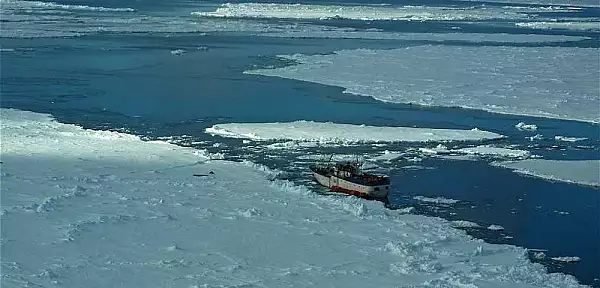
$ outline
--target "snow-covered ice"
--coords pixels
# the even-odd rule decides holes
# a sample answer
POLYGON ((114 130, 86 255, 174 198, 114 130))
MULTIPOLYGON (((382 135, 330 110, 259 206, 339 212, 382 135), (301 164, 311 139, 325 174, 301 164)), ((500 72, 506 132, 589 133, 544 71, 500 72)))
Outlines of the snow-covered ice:
POLYGON ((524 131, 535 131, 538 129, 537 125, 531 124, 527 124, 523 122, 520 122, 514 126, 519 130, 524 131))
POLYGON ((438 204, 454 204, 459 202, 459 200, 451 199, 443 197, 434 197, 436 198, 421 196, 415 196, 412 198, 421 202, 435 203, 438 204))
MULTIPOLYGON (((345 27, 333 28, 329 26, 306 23, 290 23, 286 21, 265 23, 247 18, 217 18, 206 15, 216 12, 207 12, 193 13, 193 17, 183 17, 169 13, 141 11, 126 7, 111 8, 98 6, 71 5, 37 1, 1 0, 0 17, 4 22, 1 37, 18 38, 61 37, 78 36, 101 33, 147 32, 190 33, 198 35, 214 32, 232 32, 273 37, 355 38, 360 39, 395 39, 399 40, 454 41, 516 43, 579 41, 588 37, 559 35, 527 35, 475 33, 401 33, 380 31, 371 29, 363 30, 345 27)), ((405 7, 403 11, 394 12, 400 17, 427 17, 434 19, 470 18, 503 17, 504 10, 500 9, 495 13, 488 8, 473 10, 415 7, 405 7), (416 14, 408 15, 412 9, 416 14)), ((241 9, 242 13, 260 13, 260 7, 264 6, 267 14, 276 13, 269 4, 247 3, 245 4, 227 4, 232 10, 241 9)), ((302 10, 308 7, 316 7, 316 10, 323 10, 320 5, 284 5, 272 7, 284 7, 297 19, 302 19, 302 10)), ((510 9, 506 11, 506 17, 518 16, 523 21, 530 20, 526 13, 531 11, 510 9)), ((355 6, 355 15, 364 14, 369 17, 369 8, 361 13, 360 6, 355 6)), ((375 11, 377 16, 390 17, 380 12, 397 10, 384 7, 379 7, 384 11, 375 11)), ((197 47, 202 51, 207 51, 206 47, 197 47)))
POLYGON ((594 186, 600 186, 600 160, 557 160, 535 159, 528 159, 517 161, 495 162, 492 164, 514 170, 515 172, 552 180, 561 181, 580 184, 594 186))
POLYGON ((294 25, 285 29, 262 31, 256 35, 274 37, 297 38, 358 39, 397 40, 416 41, 440 42, 448 41, 461 41, 477 43, 532 43, 555 42, 568 42, 585 40, 590 38, 581 36, 553 35, 525 34, 517 34, 497 33, 493 34, 485 33, 420 33, 383 31, 375 29, 359 30, 354 28, 342 27, 336 27, 316 25, 294 25))
POLYGON ((504 136, 494 133, 476 129, 466 130, 401 127, 379 127, 373 126, 305 121, 298 121, 286 123, 236 123, 218 124, 206 129, 206 133, 225 137, 250 139, 255 140, 285 140, 306 141, 327 143, 380 142, 410 142, 447 141, 475 141, 500 138, 504 136))
POLYGON ((544 259, 546 258, 546 254, 543 252, 534 252, 533 254, 533 258, 535 259, 542 260, 540 259, 544 259))
MULTIPOLYGON (((38 7, 44 9, 72 10, 86 11, 103 12, 133 12, 136 10, 132 8, 112 8, 97 6, 75 5, 59 4, 54 2, 32 1, 27 1, 27 5, 30 7, 38 7)), ((14 4, 12 3, 24 4, 25 1, 13 0, 3 0, 1 4, 14 4)))
POLYGON ((501 225, 491 224, 493 225, 489 225, 487 228, 487 229, 492 230, 498 231, 503 230, 504 230, 504 227, 500 226, 501 225))
MULTIPOLYGON (((450 159, 457 155, 456 154, 468 155, 489 156, 499 158, 525 158, 530 156, 530 152, 525 150, 516 149, 501 147, 496 147, 489 145, 482 145, 471 147, 462 148, 454 149, 449 149, 445 146, 441 144, 434 147, 420 147, 416 150, 424 154, 431 155, 442 158, 446 158, 450 159)), ((470 161, 474 158, 469 158, 470 161)))
POLYGON ((566 211, 562 211, 554 210, 554 212, 560 215, 569 215, 570 213, 566 211))
POLYGON ((480 225, 474 222, 463 220, 454 220, 456 221, 451 221, 451 225, 454 227, 461 228, 477 228, 481 227, 480 225))
POLYGON ((441 144, 436 145, 438 146, 432 147, 422 147, 418 148, 418 151, 422 153, 429 154, 446 154, 450 153, 450 150, 445 146, 441 144))
POLYGON ((279 142, 271 144, 266 146, 266 148, 273 149, 289 149, 308 148, 317 146, 317 144, 313 142, 292 141, 287 141, 285 142, 279 142))
POLYGON ((576 142, 586 140, 589 138, 581 137, 574 137, 562 136, 558 135, 553 138, 558 141, 571 142, 576 142))
POLYGON ((381 101, 435 106, 458 107, 478 109, 499 113, 557 118, 600 123, 598 84, 600 76, 600 55, 597 48, 551 47, 470 47, 427 45, 388 50, 371 50, 367 49, 345 50, 326 55, 289 55, 280 57, 297 62, 299 64, 281 68, 253 70, 245 73, 301 80, 345 88, 347 93, 372 97, 381 101))
POLYGON ((280 19, 301 19, 305 20, 314 19, 324 20, 329 19, 347 19, 371 21, 375 20, 442 21, 471 20, 514 19, 531 19, 529 15, 522 12, 534 12, 534 8, 521 8, 505 9, 493 6, 486 7, 476 6, 466 8, 448 7, 424 6, 372 5, 322 5, 300 4, 258 3, 226 3, 218 7, 213 11, 205 11, 193 12, 194 15, 208 17, 241 18, 280 19))
POLYGON ((454 228, 445 220, 387 210, 380 203, 352 197, 327 197, 282 180, 268 181, 268 173, 249 164, 210 160, 194 154, 194 150, 162 142, 144 142, 134 136, 112 132, 93 131, 54 122, 47 115, 1 109, 2 225, 2 287, 252 287, 394 287, 400 285, 418 287, 581 287, 573 276, 555 273, 549 274, 543 266, 529 262, 526 250, 515 246, 488 244, 454 228), (191 175, 215 171, 207 177, 195 177, 191 175))
MULTIPOLYGON (((525 4, 542 5, 556 5, 563 6, 567 8, 586 7, 600 7, 600 3, 595 0, 492 0, 491 3, 501 3, 512 4, 522 6, 525 4)), ((474 1, 478 2, 481 0, 460 0, 467 2, 472 2, 474 1)))
POLYGON ((581 260, 580 257, 574 256, 564 256, 562 257, 552 257, 551 259, 555 261, 562 262, 578 262, 581 260))
POLYGON ((525 150, 513 149, 499 147, 495 147, 487 145, 482 145, 480 146, 463 148, 450 150, 451 152, 464 154, 468 154, 488 156, 502 157, 509 158, 524 158, 530 156, 530 152, 525 150))
MULTIPOLYGON (((68 37, 105 32, 199 32, 204 29, 188 20, 174 17, 157 16, 140 13, 134 9, 126 7, 111 8, 98 6, 72 5, 38 1, 1 0, 0 16, 3 20, 2 33, 0 37, 15 38, 68 37)), ((204 23, 210 26, 215 23, 204 23)), ((85 3, 92 3, 91 0, 85 3)))
POLYGON ((594 21, 564 21, 558 22, 540 21, 538 22, 523 22, 515 23, 515 25, 521 27, 525 27, 537 29, 566 29, 570 30, 591 31, 600 31, 600 22, 594 21))
POLYGON ((403 156, 404 154, 401 152, 391 151, 385 150, 383 154, 369 159, 371 161, 392 161, 397 159, 403 156))
POLYGON ((454 161, 477 161, 481 159, 479 157, 472 154, 467 154, 465 155, 438 155, 435 157, 442 159, 454 161))
POLYGON ((186 51, 181 49, 175 49, 177 50, 172 50, 169 52, 173 55, 178 56, 182 55, 186 53, 186 51))
POLYGON ((334 154, 333 156, 330 154, 305 154, 297 157, 297 159, 304 160, 313 160, 324 161, 328 161, 331 156, 332 161, 336 162, 341 161, 353 161, 357 160, 357 155, 355 154, 334 154))
POLYGON ((544 137, 542 134, 537 134, 533 136, 526 137, 526 139, 529 139, 531 141, 541 140, 545 138, 544 137))

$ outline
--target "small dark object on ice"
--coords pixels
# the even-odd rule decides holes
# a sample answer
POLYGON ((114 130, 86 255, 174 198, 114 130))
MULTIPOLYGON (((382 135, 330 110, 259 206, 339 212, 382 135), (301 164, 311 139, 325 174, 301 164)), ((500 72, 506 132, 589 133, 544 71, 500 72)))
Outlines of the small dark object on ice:
POLYGON ((200 177, 205 177, 211 175, 215 174, 214 173, 213 171, 210 171, 209 174, 193 174, 193 176, 200 177))

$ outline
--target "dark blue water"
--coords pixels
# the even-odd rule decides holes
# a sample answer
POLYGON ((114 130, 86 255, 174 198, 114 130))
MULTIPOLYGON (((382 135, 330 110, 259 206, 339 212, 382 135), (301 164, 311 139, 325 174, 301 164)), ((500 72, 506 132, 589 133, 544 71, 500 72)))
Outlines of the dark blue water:
MULTIPOLYGON (((1 38, 2 48, 15 50, 2 53, 1 71, 2 81, 1 106, 51 114, 61 122, 77 124, 87 128, 125 131, 153 139, 167 136, 180 140, 180 145, 188 145, 224 153, 228 159, 247 159, 287 172, 287 178, 309 186, 306 165, 309 161, 299 156, 331 153, 364 154, 388 149, 392 151, 409 151, 415 144, 393 144, 375 149, 370 146, 331 148, 308 148, 295 151, 270 151, 246 145, 240 140, 206 136, 204 129, 217 123, 234 122, 280 122, 298 120, 328 121, 381 126, 412 126, 438 128, 478 128, 503 134, 508 138, 493 143, 513 145, 549 159, 598 159, 600 135, 597 124, 488 113, 483 111, 382 103, 369 98, 344 94, 340 88, 269 77, 246 75, 241 72, 251 69, 292 64, 276 59, 274 55, 301 53, 330 53, 337 50, 361 48, 384 49, 421 45, 427 41, 359 40, 341 39, 286 39, 213 33, 202 36, 193 33, 169 34, 162 33, 118 34, 105 33, 72 38, 16 39, 1 38), (545 135, 574 135, 588 137, 585 141, 574 143, 559 142, 549 139, 533 142, 527 139, 533 133, 516 130, 514 125, 522 121, 539 125, 538 133, 545 135), (188 52, 175 57, 169 52, 177 48, 188 52), (226 144, 221 147, 211 147, 217 142, 226 144), (203 144, 191 144, 197 140, 208 141, 203 144)), ((545 249, 548 256, 580 256, 581 263, 561 264, 546 259, 541 261, 552 271, 574 274, 582 283, 600 287, 600 190, 593 188, 520 176, 508 170, 491 166, 485 161, 455 161, 436 159, 425 159, 417 164, 401 160, 379 168, 390 174, 395 185, 389 199, 392 205, 416 207, 418 213, 454 220, 468 220, 484 226, 494 224, 503 226, 505 230, 467 229, 469 233, 493 243, 506 243, 534 249, 545 249), (427 205, 414 200, 414 196, 441 196, 461 201, 453 205, 427 205), (401 169, 407 165, 418 165, 428 169, 401 169)), ((400 31, 423 32, 454 32, 450 26, 461 25, 469 32, 535 33, 523 28, 506 28, 464 23, 452 24, 433 22, 405 23, 380 22, 367 24, 347 20, 344 25, 400 31)), ((104 7, 132 7, 140 10, 179 13, 172 3, 161 1, 102 1, 104 7)), ((501 44, 514 45, 599 47, 595 33, 540 31, 539 34, 562 34, 591 37, 591 40, 567 43, 501 44)), ((444 45, 499 45, 453 41, 444 45)), ((474 5, 460 2, 432 1, 432 4, 474 5)), ((186 12, 193 2, 179 4, 186 12)), ((60 1, 85 5, 84 1, 60 1)), ((599 14, 592 9, 583 12, 599 14)))

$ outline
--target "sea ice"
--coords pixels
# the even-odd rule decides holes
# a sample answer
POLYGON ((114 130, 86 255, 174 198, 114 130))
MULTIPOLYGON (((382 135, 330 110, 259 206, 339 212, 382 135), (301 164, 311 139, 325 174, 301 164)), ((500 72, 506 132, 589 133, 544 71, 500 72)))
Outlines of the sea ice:
MULTIPOLYGON (((74 10, 88 11, 107 12, 133 12, 136 10, 132 8, 110 8, 98 6, 74 5, 60 4, 52 2, 34 1, 28 1, 27 5, 31 7, 38 7, 48 9, 74 10)), ((3 4, 8 3, 19 3, 25 1, 11 0, 6 0, 2 1, 3 4)))
POLYGON ((305 121, 297 121, 288 123, 238 123, 218 124, 206 129, 206 133, 225 137, 250 139, 255 140, 285 140, 306 141, 328 143, 380 142, 408 142, 449 141, 473 141, 502 138, 504 136, 494 133, 476 129, 466 130, 441 129, 402 127, 382 127, 359 125, 305 121))
POLYGON ((435 157, 447 160, 456 161, 477 161, 481 159, 473 154, 469 155, 468 154, 466 155, 438 155, 435 157))
POLYGON ((372 97, 381 101, 435 106, 458 107, 483 110, 498 113, 576 120, 600 123, 598 88, 600 54, 596 48, 557 47, 457 46, 427 45, 388 50, 371 50, 367 49, 345 50, 326 55, 289 55, 280 57, 294 61, 298 64, 280 68, 256 70, 245 73, 300 80, 345 88, 347 93, 372 97))
POLYGON ((580 21, 564 22, 566 21, 556 22, 541 21, 537 22, 523 22, 515 23, 515 25, 521 27, 525 27, 539 29, 566 29, 570 30, 593 31, 600 31, 600 22, 596 21, 584 22, 580 21))
POLYGON ((555 136, 554 139, 558 141, 571 142, 576 142, 586 140, 589 138, 581 137, 575 137, 559 136, 555 136))
POLYGON ((491 163, 494 165, 514 170, 515 172, 552 180, 568 182, 593 186, 600 186, 600 160, 556 160, 534 159, 528 159, 524 160, 516 161, 497 162, 491 163))
POLYGON ((525 249, 513 246, 490 244, 474 239, 444 220, 385 209, 381 203, 353 197, 324 196, 287 181, 270 179, 271 170, 249 162, 209 161, 191 149, 157 141, 142 141, 137 137, 120 133, 86 130, 76 126, 57 123, 47 116, 28 112, 0 109, 2 138, 0 138, 2 215, 2 287, 34 286, 39 287, 270 287, 393 287, 398 285, 452 287, 459 283, 466 287, 581 287, 573 276, 547 272, 543 265, 530 263, 525 249), (195 177, 191 175, 213 171, 210 177, 195 177))
POLYGON ((370 21, 375 20, 441 21, 472 20, 470 21, 500 19, 527 19, 531 18, 524 12, 534 12, 534 8, 518 9, 520 8, 506 9, 495 6, 475 6, 466 8, 429 6, 421 5, 417 6, 379 5, 323 5, 301 4, 257 3, 224 3, 213 11, 205 11, 193 12, 193 15, 204 17, 243 18, 276 19, 300 19, 305 20, 316 19, 320 20, 335 19, 346 19, 370 21))
POLYGON ((424 154, 432 155, 439 158, 459 160, 473 160, 473 157, 464 158, 464 155, 471 155, 488 156, 500 158, 525 158, 530 156, 530 152, 523 150, 499 147, 495 147, 490 145, 484 145, 455 149, 449 149, 445 146, 440 144, 432 148, 424 147, 420 147, 416 150, 424 154), (457 154, 463 154, 461 155, 455 155, 457 154))
POLYGON ((182 55, 186 53, 186 51, 181 49, 175 49, 177 50, 172 50, 169 52, 173 55, 178 56, 182 55))
POLYGON ((555 35, 523 34, 517 34, 497 33, 493 34, 485 33, 420 33, 383 31, 370 29, 364 30, 359 30, 354 28, 313 25, 295 25, 283 30, 270 29, 267 31, 261 31, 257 35, 273 37, 298 38, 315 38, 338 39, 366 39, 389 40, 422 41, 442 43, 448 41, 461 41, 475 43, 531 43, 554 42, 568 42, 585 40, 590 38, 579 36, 555 35))
POLYGON ((533 136, 526 137, 526 139, 529 139, 531 141, 540 140, 544 139, 544 136, 541 134, 537 134, 533 136))
POLYGON ((562 262, 579 262, 581 260, 580 257, 574 256, 565 256, 563 257, 552 257, 551 259, 555 261, 562 262))
POLYGON ((482 227, 478 224, 470 221, 462 220, 454 220, 456 221, 451 221, 451 225, 454 227, 461 228, 477 228, 482 227))
POLYGON ((503 230, 504 230, 504 227, 503 227, 499 225, 491 224, 493 225, 489 225, 487 228, 487 229, 492 230, 498 231, 503 230))
POLYGON ((371 161, 392 161, 397 159, 403 156, 404 154, 401 152, 391 151, 385 150, 383 154, 369 159, 371 161))
POLYGON ((478 155, 491 156, 511 158, 524 158, 529 156, 530 152, 523 150, 495 147, 487 145, 481 145, 483 146, 471 147, 450 150, 451 152, 465 154, 471 154, 478 155))
POLYGON ((422 147, 418 148, 419 151, 426 154, 446 154, 450 153, 450 150, 445 146, 441 144, 436 145, 438 146, 432 148, 422 147))
MULTIPOLYGON (((288 25, 268 24, 242 20, 222 19, 203 19, 206 21, 197 21, 171 13, 142 13, 131 8, 112 8, 95 6, 71 5, 37 1, 1 0, 0 16, 4 21, 0 37, 15 38, 37 38, 78 36, 105 32, 122 33, 157 32, 180 33, 195 33, 195 35, 206 35, 205 32, 222 31, 248 32, 254 34, 281 31, 292 26, 288 25)), ((301 25, 301 29, 310 31, 310 25, 301 25)), ((197 50, 206 51, 206 47, 200 46, 197 50)), ((317 28, 317 32, 323 29, 317 28)))
MULTIPOLYGON (((595 0, 492 0, 491 3, 501 3, 512 4, 516 5, 523 6, 523 4, 544 5, 559 5, 559 7, 573 8, 582 7, 600 7, 600 3, 595 0)), ((462 0, 460 1, 471 2, 473 1, 478 2, 481 0, 462 0)))
MULTIPOLYGON (((113 8, 94 6, 59 4, 51 2, 10 0, 3 0, 0 16, 4 21, 1 37, 18 38, 60 37, 77 36, 109 32, 120 33, 158 32, 179 33, 195 33, 195 35, 204 35, 208 32, 233 32, 272 37, 299 37, 414 40, 443 42, 447 40, 454 41, 511 43, 525 43, 579 41, 588 38, 579 36, 522 34, 491 33, 401 33, 368 29, 360 30, 355 28, 326 26, 307 23, 292 23, 284 21, 266 23, 248 18, 239 17, 222 19, 208 16, 217 12, 205 12, 192 13, 195 17, 191 18, 169 13, 148 13, 125 7, 113 8), (203 17, 200 22, 194 18, 203 17), (101 13, 102 17, 98 17, 96 13, 101 13)), ((421 6, 403 7, 404 11, 387 7, 378 7, 381 11, 375 10, 376 15, 367 10, 360 12, 361 6, 355 6, 349 10, 356 10, 353 15, 365 14, 366 16, 389 17, 395 13, 398 17, 439 19, 466 18, 474 19, 479 18, 520 16, 520 21, 529 20, 526 13, 533 12, 529 10, 495 8, 496 13, 489 7, 482 9, 457 9, 421 6)), ((228 10, 245 9, 241 13, 260 14, 260 7, 265 8, 265 14, 274 13, 284 17, 286 12, 280 13, 276 10, 289 10, 288 14, 294 15, 296 19, 302 19, 303 10, 315 8, 316 13, 327 13, 338 6, 308 5, 288 5, 284 4, 273 6, 269 4, 246 3, 223 5, 233 7, 228 10)), ((202 46, 197 49, 206 52, 208 47, 202 46)), ((347 8, 352 5, 342 5, 347 8)))
POLYGON ((523 122, 520 122, 514 126, 519 130, 524 131, 536 131, 538 127, 536 125, 532 124, 527 124, 523 122))
POLYGON ((281 149, 291 149, 308 148, 317 146, 317 144, 316 143, 308 142, 310 143, 298 141, 287 141, 285 142, 279 142, 271 144, 266 146, 266 148, 271 149, 276 149, 274 150, 281 149))
POLYGON ((423 202, 433 203, 440 204, 454 204, 459 202, 459 200, 452 199, 441 197, 436 197, 434 198, 422 196, 414 196, 413 199, 423 202))

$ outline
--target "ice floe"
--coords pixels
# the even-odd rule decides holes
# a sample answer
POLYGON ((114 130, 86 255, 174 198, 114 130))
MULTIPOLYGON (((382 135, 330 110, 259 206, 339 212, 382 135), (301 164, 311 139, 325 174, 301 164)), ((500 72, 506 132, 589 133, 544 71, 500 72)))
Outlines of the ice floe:
POLYGON ((477 156, 472 154, 470 155, 436 155, 437 158, 454 161, 476 161, 480 160, 480 157, 477 156))
POLYGON ((555 42, 564 42, 581 41, 590 37, 559 35, 519 34, 495 33, 496 34, 482 33, 420 33, 383 31, 370 29, 365 30, 343 27, 335 27, 316 25, 295 25, 282 29, 271 29, 257 33, 257 35, 273 37, 296 38, 315 38, 338 39, 361 39, 423 41, 441 43, 448 41, 461 41, 475 43, 532 43, 555 42))
POLYGON ((514 126, 519 130, 524 131, 535 131, 539 128, 536 125, 532 124, 527 124, 523 122, 520 122, 514 126))
MULTIPOLYGON (((2 9, 0 9, 0 17, 4 20, 1 38, 36 38, 59 37, 73 37, 91 34, 104 33, 126 33, 155 32, 182 33, 195 33, 195 35, 206 35, 205 32, 220 31, 241 31, 253 33, 275 32, 287 26, 252 23, 245 21, 229 20, 225 21, 218 19, 203 21, 194 21, 188 17, 183 17, 179 15, 168 13, 141 13, 131 8, 121 7, 110 8, 106 7, 61 4, 37 1, 2 0, 2 9)), ((198 47, 198 50, 205 51, 207 47, 198 47)))
POLYGON ((447 154, 451 152, 447 147, 441 144, 436 145, 438 146, 432 147, 419 147, 418 150, 419 151, 422 153, 429 154, 447 154))
POLYGON ((317 146, 317 144, 313 142, 292 141, 287 141, 285 142, 279 142, 271 144, 266 146, 266 148, 273 149, 289 149, 308 148, 317 146))
POLYGON ((462 220, 454 220, 456 221, 451 221, 451 225, 454 227, 461 228, 478 228, 482 227, 478 224, 470 221, 462 220))
POLYGON ((565 256, 561 257, 552 257, 551 259, 555 261, 562 262, 568 262, 566 263, 573 262, 578 262, 581 260, 580 257, 574 256, 565 256))
POLYGON ((175 50, 171 50, 170 53, 175 56, 179 56, 185 54, 186 52, 186 51, 181 49, 177 49, 175 50))
MULTIPOLYGON (((451 159, 451 157, 466 155, 489 156, 499 158, 526 158, 531 155, 529 151, 517 149, 501 147, 497 147, 489 145, 482 145, 471 147, 453 149, 449 149, 445 146, 441 144, 434 147, 421 147, 417 148, 418 151, 424 154, 430 155, 438 157, 451 159)), ((467 160, 473 159, 471 157, 467 160)))
POLYGON ((576 142, 586 140, 589 138, 581 137, 574 137, 560 136, 558 135, 553 138, 558 141, 571 142, 576 142))
MULTIPOLYGON (((368 29, 360 29, 344 27, 334 27, 309 23, 290 23, 286 21, 265 23, 252 20, 256 17, 231 19, 228 15, 226 19, 207 16, 218 12, 205 12, 193 13, 194 17, 189 17, 168 13, 150 13, 125 7, 106 7, 62 4, 38 1, 2 0, 0 16, 3 20, 3 32, 0 37, 21 38, 71 37, 101 33, 133 33, 148 32, 193 33, 200 36, 212 32, 231 32, 272 37, 300 37, 412 40, 429 41, 457 41, 515 43, 579 41, 588 37, 557 35, 528 35, 477 33, 401 33, 368 29), (199 22, 197 17, 203 17, 199 22), (97 17, 100 12, 102 17, 97 17)), ((393 11, 400 17, 410 18, 414 17, 445 18, 484 18, 492 16, 503 17, 502 13, 493 13, 490 8, 476 9, 479 13, 474 13, 473 9, 459 9, 421 6, 403 7, 404 11, 381 6, 384 11, 393 11), (416 14, 408 15, 412 9, 416 14)), ((301 17, 303 8, 316 7, 316 10, 328 10, 326 5, 298 5, 276 4, 280 6, 256 3, 247 3, 243 4, 225 4, 233 10, 251 8, 242 13, 252 13, 252 7, 285 7, 299 11, 289 13, 301 17)), ((527 10, 499 9, 500 12, 506 10, 506 16, 515 15, 526 16, 527 10)), ((364 12, 368 16, 370 11, 360 12, 361 5, 352 8, 359 15, 364 12)), ((390 17, 376 10, 377 16, 390 17)), ((199 47, 198 50, 206 51, 208 47, 199 47)), ((521 21, 528 21, 530 17, 524 17, 521 21)), ((253 12, 260 14, 259 8, 253 12)), ((347 8, 352 5, 342 5, 347 8)), ((275 10, 267 13, 277 13, 275 10)))
POLYGON ((201 32, 197 25, 184 19, 173 17, 143 15, 134 9, 125 7, 108 7, 60 4, 51 2, 10 0, 2 0, 0 14, 3 21, 3 32, 0 37, 15 38, 73 37, 104 32, 201 32))
POLYGON ((487 228, 487 229, 492 230, 498 231, 503 230, 504 230, 504 227, 503 227, 499 225, 491 224, 493 225, 489 225, 487 228))
POLYGON ((535 8, 515 9, 504 9, 493 6, 487 7, 477 6, 465 8, 430 6, 365 5, 324 5, 302 4, 256 3, 226 3, 219 6, 213 11, 205 11, 193 12, 194 15, 204 17, 245 18, 276 19, 298 19, 309 20, 346 19, 370 21, 375 20, 387 20, 426 21, 430 20, 437 21, 476 20, 507 19, 530 19, 528 15, 521 12, 530 12, 535 8))
POLYGON ((428 170, 437 169, 434 167, 429 167, 417 165, 405 165, 407 166, 403 166, 400 168, 407 170, 428 170))
POLYGON ((2 2, 3 6, 5 4, 17 3, 24 4, 23 2, 27 2, 26 6, 27 5, 31 7, 38 7, 46 9, 76 10, 77 11, 114 12, 133 12, 136 10, 132 8, 113 8, 97 6, 76 5, 60 4, 54 2, 32 1, 7 0, 3 0, 2 2))
POLYGON ((452 199, 448 198, 440 197, 434 197, 436 198, 421 196, 415 196, 412 198, 421 202, 433 203, 438 204, 454 204, 459 202, 459 200, 452 199))
MULTIPOLYGON (((595 0, 494 0, 486 2, 497 3, 502 3, 511 4, 515 5, 522 6, 526 4, 531 5, 559 5, 565 8, 573 8, 577 9, 579 7, 600 7, 600 3, 595 0)), ((466 2, 480 2, 480 0, 460 0, 466 2)))
POLYGON ((407 207, 403 208, 397 209, 395 211, 399 212, 400 213, 407 214, 412 213, 416 210, 415 209, 414 207, 407 207))
POLYGON ((518 173, 520 173, 547 179, 593 186, 600 186, 600 160, 557 160, 535 159, 528 159, 517 161, 494 162, 493 165, 511 169, 518 173))
POLYGON ((448 287, 454 286, 517 287, 581 287, 573 276, 548 272, 542 265, 530 263, 525 249, 513 246, 489 244, 471 237, 444 220, 385 209, 381 203, 350 197, 323 196, 288 181, 268 179, 273 172, 257 164, 214 161, 193 154, 195 150, 161 142, 145 142, 134 136, 110 132, 93 131, 55 122, 45 115, 1 109, 2 204, 2 286, 85 287, 114 287, 116 282, 125 287, 298 287, 321 286, 360 287, 390 287, 398 285, 448 287), (192 177, 194 173, 214 171, 210 177, 192 177), (37 214, 28 207, 44 207, 37 214))
POLYGON ((397 159, 403 156, 404 155, 402 152, 398 152, 385 150, 383 154, 369 159, 371 161, 392 161, 397 159))
POLYGON ((476 129, 466 130, 441 129, 402 127, 382 127, 359 125, 305 121, 298 121, 287 123, 236 123, 218 124, 206 129, 206 133, 225 137, 250 139, 255 140, 283 140, 306 141, 326 143, 381 142, 422 142, 473 141, 502 138, 504 136, 494 133, 476 129))
POLYGON ((600 31, 600 22, 596 21, 597 22, 583 22, 579 21, 575 22, 574 21, 566 22, 565 21, 557 22, 539 21, 541 22, 523 22, 515 23, 515 25, 521 27, 525 27, 537 29, 566 29, 570 30, 593 31, 600 31))
POLYGON ((600 76, 598 48, 552 47, 494 47, 488 46, 470 47, 429 45, 388 50, 371 50, 367 49, 345 50, 326 55, 288 55, 279 57, 299 63, 281 68, 253 70, 245 73, 299 80, 346 88, 345 92, 374 98, 385 102, 408 103, 431 106, 462 107, 500 113, 586 121, 598 123, 600 119, 598 112, 600 101, 598 94, 598 80, 600 76))
POLYGON ((544 137, 542 134, 537 134, 533 136, 526 137, 526 139, 529 139, 531 141, 541 140, 545 138, 544 137))
POLYGON ((530 156, 530 152, 524 150, 495 147, 487 145, 482 145, 480 146, 463 148, 450 150, 450 152, 466 154, 489 156, 503 157, 510 158, 524 158, 530 156))

